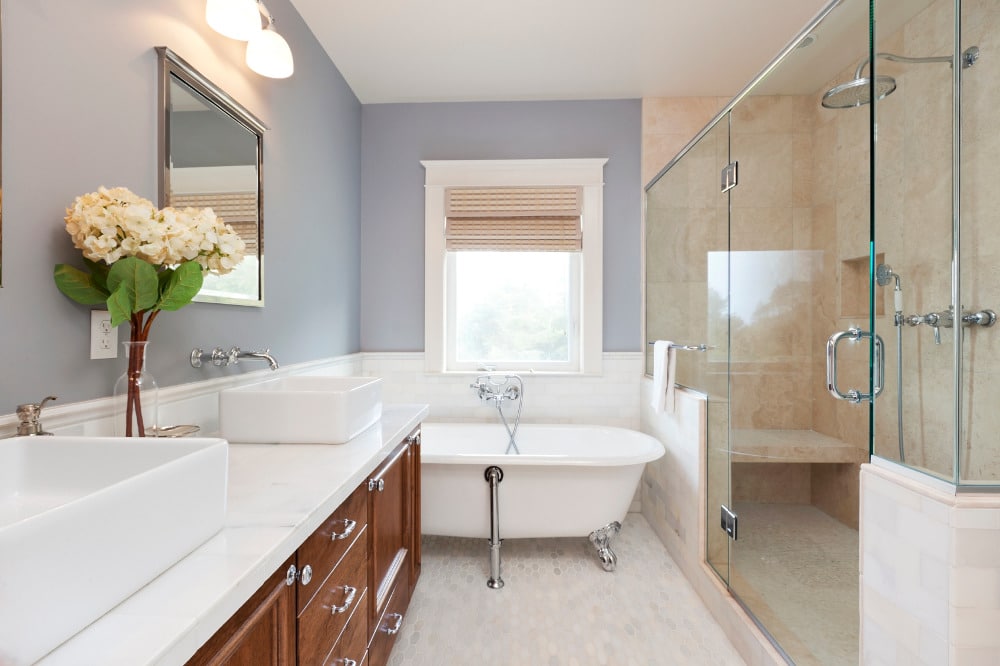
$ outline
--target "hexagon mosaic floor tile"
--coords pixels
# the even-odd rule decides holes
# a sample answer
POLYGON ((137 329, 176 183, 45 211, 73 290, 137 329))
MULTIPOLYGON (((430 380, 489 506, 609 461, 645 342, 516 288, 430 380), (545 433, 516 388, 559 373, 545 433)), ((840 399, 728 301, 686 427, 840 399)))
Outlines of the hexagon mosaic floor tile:
POLYGON ((649 666, 723 666, 744 664, 641 514, 630 513, 613 547, 619 559, 616 572, 604 572, 588 539, 505 539, 502 549, 502 590, 488 589, 489 552, 486 540, 428 536, 423 539, 422 573, 389 662, 390 666, 505 666, 513 664, 538 664, 548 666, 634 665, 649 666))

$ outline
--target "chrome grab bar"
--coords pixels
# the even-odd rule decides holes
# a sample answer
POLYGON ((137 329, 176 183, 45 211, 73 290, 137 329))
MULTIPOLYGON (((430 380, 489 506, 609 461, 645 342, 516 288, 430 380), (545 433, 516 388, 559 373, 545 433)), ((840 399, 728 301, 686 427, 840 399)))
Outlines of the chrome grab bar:
POLYGON ((856 404, 865 401, 871 401, 880 395, 883 389, 883 381, 885 365, 884 354, 884 344, 881 337, 852 326, 848 330, 835 333, 828 339, 826 349, 826 369, 827 389, 833 397, 856 404), (855 389, 849 389, 845 392, 840 391, 837 384, 837 350, 839 343, 846 338, 849 342, 856 342, 865 338, 872 339, 874 343, 874 365, 872 379, 872 393, 863 393, 855 389))

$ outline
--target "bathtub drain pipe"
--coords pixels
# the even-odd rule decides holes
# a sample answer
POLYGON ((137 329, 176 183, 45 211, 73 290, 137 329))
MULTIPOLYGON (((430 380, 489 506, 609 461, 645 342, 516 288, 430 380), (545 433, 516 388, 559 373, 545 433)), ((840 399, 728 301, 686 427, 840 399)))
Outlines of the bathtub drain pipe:
POLYGON ((488 587, 492 589, 501 589, 504 585, 500 571, 501 565, 500 552, 502 541, 499 535, 499 502, 498 491, 499 485, 503 478, 503 470, 497 466, 491 466, 486 468, 484 476, 489 485, 490 491, 490 538, 489 542, 490 552, 490 577, 487 582, 488 587))

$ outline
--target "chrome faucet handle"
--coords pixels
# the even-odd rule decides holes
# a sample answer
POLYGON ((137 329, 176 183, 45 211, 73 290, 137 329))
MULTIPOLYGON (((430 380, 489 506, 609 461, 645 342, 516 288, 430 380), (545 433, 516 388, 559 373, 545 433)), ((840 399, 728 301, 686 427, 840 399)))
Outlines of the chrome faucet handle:
POLYGON ((997 314, 992 310, 987 309, 976 312, 969 312, 964 314, 961 319, 964 325, 976 325, 984 327, 989 327, 994 325, 997 320, 997 314))
POLYGON ((221 349, 219 350, 224 357, 225 360, 224 365, 231 365, 238 364, 240 358, 243 352, 238 346, 234 346, 227 352, 223 352, 221 349))
POLYGON ((44 431, 40 422, 40 414, 45 403, 51 400, 56 400, 57 396, 48 396, 39 403, 31 403, 21 404, 17 406, 16 411, 17 416, 20 422, 17 429, 17 435, 31 436, 40 435, 49 435, 53 434, 44 431))

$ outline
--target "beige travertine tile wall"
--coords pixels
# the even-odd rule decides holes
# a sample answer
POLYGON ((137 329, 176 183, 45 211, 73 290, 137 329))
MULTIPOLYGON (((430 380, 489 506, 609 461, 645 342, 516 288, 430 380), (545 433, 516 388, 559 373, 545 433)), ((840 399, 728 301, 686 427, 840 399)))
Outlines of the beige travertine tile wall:
MULTIPOLYGON (((946 63, 906 64, 878 60, 878 73, 894 76, 898 88, 878 105, 876 204, 876 246, 902 280, 905 315, 944 311, 951 301, 952 193, 952 68, 946 63)), ((962 70, 961 219, 962 287, 964 308, 971 310, 1000 307, 1000 237, 995 232, 1000 190, 995 186, 1000 135, 997 131, 996 110, 1000 100, 1000 61, 981 58, 973 67, 962 70)), ((954 468, 953 354, 956 328, 941 328, 942 345, 935 344, 931 328, 921 326, 902 329, 904 444, 906 462, 951 479, 954 468)), ((1000 339, 996 329, 968 328, 964 330, 963 402, 960 473, 963 480, 1000 480, 997 403, 1000 399, 1000 339)), ((934 56, 952 53, 954 35, 954 3, 937 0, 891 35, 877 35, 878 50, 913 56, 934 56)), ((888 385, 882 399, 876 405, 876 454, 891 459, 899 458, 896 422, 896 341, 891 309, 877 323, 886 340, 888 385)), ((988 0, 962 2, 962 48, 977 45, 985 55, 1000 49, 1000 7, 988 0)))
MULTIPOLYGON (((718 348, 708 355, 680 355, 677 381, 709 392, 718 402, 731 395, 731 420, 709 438, 725 449, 728 424, 734 429, 814 430, 867 448, 867 419, 864 407, 835 402, 825 391, 825 340, 834 332, 856 325, 867 329, 866 308, 843 301, 842 272, 865 274, 856 289, 865 294, 867 261, 850 262, 867 256, 868 210, 868 122, 865 110, 831 111, 819 106, 820 91, 810 96, 748 96, 733 109, 731 137, 727 123, 720 123, 648 193, 646 215, 646 328, 649 339, 660 337, 715 344, 718 348), (732 289, 723 295, 712 292, 708 253, 729 251, 747 253, 748 263, 733 260, 733 274, 720 276, 732 289), (730 198, 719 191, 719 169, 730 160, 739 160, 740 183, 730 198), (721 313, 729 306, 735 313, 728 336, 721 313), (774 280, 760 279, 761 257, 774 280), (726 375, 727 352, 731 353, 730 374, 726 375)), ((814 504, 850 526, 857 526, 857 466, 845 464, 783 465, 779 471, 744 465, 734 471, 733 489, 760 489, 762 480, 742 477, 766 475, 775 490, 769 501, 799 502, 806 488, 814 504)), ((644 151, 655 156, 662 146, 684 146, 684 140, 665 141, 671 122, 690 129, 692 113, 708 114, 713 105, 702 99, 644 100, 644 151)), ((867 382, 867 356, 859 352, 843 361, 840 372, 844 385, 863 387, 867 382)), ((709 473, 727 474, 728 467, 709 460, 709 473)), ((853 64, 834 83, 853 76, 853 64)), ((723 543, 709 553, 722 557, 723 543)))
MULTIPOLYGON (((978 45, 983 55, 973 68, 963 70, 962 127, 962 279, 963 301, 968 309, 990 308, 1000 312, 1000 238, 997 232, 997 213, 1000 209, 1000 190, 997 186, 997 156, 1000 152, 1000 132, 997 125, 997 110, 1000 106, 1000 63, 994 55, 1000 53, 1000 7, 995 0, 966 0, 962 5, 962 46, 978 45)), ((963 479, 1000 479, 1000 414, 996 408, 1000 401, 1000 328, 972 330, 965 335, 964 385, 966 413, 962 418, 965 429, 964 456, 961 472, 963 479)))
POLYGON ((642 180, 645 185, 675 156, 691 141, 694 137, 730 100, 725 97, 690 97, 686 98, 645 98, 642 102, 642 180))

